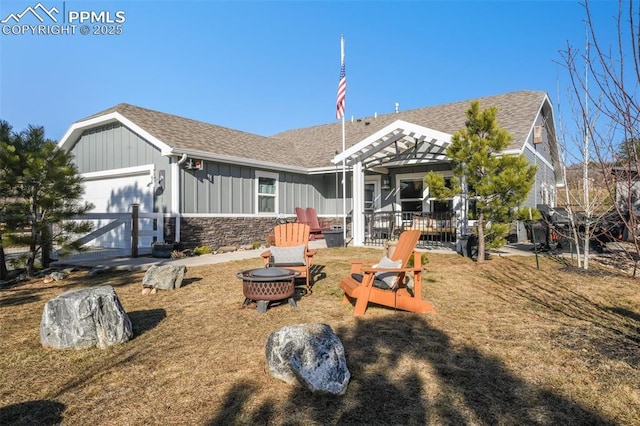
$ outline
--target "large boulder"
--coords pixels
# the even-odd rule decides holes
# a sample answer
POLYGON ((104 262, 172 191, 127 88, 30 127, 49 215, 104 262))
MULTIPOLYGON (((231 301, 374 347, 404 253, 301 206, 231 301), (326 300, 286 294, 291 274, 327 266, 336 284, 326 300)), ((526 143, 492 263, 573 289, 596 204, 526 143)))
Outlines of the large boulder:
POLYGON ((347 367, 344 348, 341 341, 334 333, 331 327, 326 324, 318 323, 314 324, 303 324, 286 326, 272 333, 267 339, 265 352, 271 375, 288 383, 292 384, 299 382, 312 392, 317 392, 341 395, 345 393, 350 379, 350 373, 347 367))
POLYGON ((168 265, 153 265, 146 271, 142 282, 143 288, 152 288, 162 290, 171 290, 180 288, 187 270, 186 266, 182 265, 168 265))
POLYGON ((40 326, 40 337, 42 345, 59 349, 72 348, 80 349, 95 346, 102 348, 126 342, 132 338, 133 334, 131 322, 112 286, 100 286, 81 290, 68 291, 49 301, 45 304, 40 326))

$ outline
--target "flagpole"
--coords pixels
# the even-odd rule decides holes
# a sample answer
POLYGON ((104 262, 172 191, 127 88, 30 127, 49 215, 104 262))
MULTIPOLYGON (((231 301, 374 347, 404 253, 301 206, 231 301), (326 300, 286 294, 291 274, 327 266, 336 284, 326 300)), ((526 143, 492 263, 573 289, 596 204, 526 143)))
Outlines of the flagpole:
MULTIPOLYGON (((346 186, 346 160, 347 159, 343 158, 342 163, 342 169, 343 191, 343 238, 345 242, 345 247, 346 245, 346 186)), ((344 153, 346 149, 345 132, 345 118, 343 115, 342 120, 342 152, 344 153)))
MULTIPOLYGON (((347 239, 346 238, 346 221, 347 223, 346 215, 347 217, 346 208, 346 158, 343 157, 342 164, 343 204, 343 240, 346 246, 347 239)), ((346 147, 345 117, 344 112, 342 115, 342 153, 344 154, 346 147)), ((344 37, 341 33, 341 67, 344 67, 344 37)), ((343 98, 343 104, 347 103, 343 98)), ((345 87, 346 85, 346 81, 345 79, 345 87)))

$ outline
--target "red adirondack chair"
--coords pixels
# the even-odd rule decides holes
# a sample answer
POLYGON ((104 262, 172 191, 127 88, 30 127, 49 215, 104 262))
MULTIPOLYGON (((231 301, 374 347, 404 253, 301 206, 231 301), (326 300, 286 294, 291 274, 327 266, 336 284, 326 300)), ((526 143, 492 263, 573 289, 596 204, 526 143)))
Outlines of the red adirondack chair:
POLYGON ((324 238, 323 231, 332 229, 328 226, 321 226, 318 219, 317 214, 315 209, 311 207, 304 209, 296 206, 295 210, 297 218, 297 223, 303 223, 309 225, 310 229, 310 240, 314 240, 318 238, 324 238))
POLYGON ((321 222, 318 218, 316 210, 312 207, 308 207, 306 210, 306 215, 310 225, 311 229, 329 230, 331 229, 330 222, 324 221, 321 222))

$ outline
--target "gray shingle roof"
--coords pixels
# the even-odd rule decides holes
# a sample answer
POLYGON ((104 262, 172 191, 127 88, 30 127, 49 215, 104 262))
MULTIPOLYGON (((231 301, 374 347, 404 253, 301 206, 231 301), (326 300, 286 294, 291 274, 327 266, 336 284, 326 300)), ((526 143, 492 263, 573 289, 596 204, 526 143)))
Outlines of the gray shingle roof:
MULTIPOLYGON (((402 120, 450 134, 465 127, 466 113, 473 99, 469 100, 388 114, 363 118, 345 123, 346 149, 397 120, 402 120)), ((520 91, 505 94, 478 98, 482 109, 492 106, 497 106, 499 125, 514 135, 510 148, 518 148, 522 147, 546 96, 545 92, 535 91, 520 91)), ((342 129, 340 121, 335 123, 286 131, 273 136, 289 142, 299 151, 303 152, 313 145, 314 155, 309 157, 306 163, 307 167, 318 167, 331 165, 330 161, 342 148, 342 129)))
POLYGON ((153 136, 178 151, 182 149, 200 151, 214 154, 266 161, 287 165, 302 166, 306 158, 291 149, 290 142, 262 136, 156 111, 123 103, 79 121, 81 121, 115 112, 119 113, 136 124, 153 136))
MULTIPOLYGON (((177 150, 195 150, 215 154, 310 168, 332 166, 331 159, 342 150, 342 127, 340 122, 286 131, 269 137, 262 136, 126 104, 120 104, 80 121, 114 112, 118 112, 161 141, 177 150)), ((466 112, 472 100, 458 102, 363 118, 346 122, 346 148, 353 145, 397 120, 402 120, 443 132, 452 134, 465 126, 466 112)), ((547 94, 539 91, 520 91, 505 94, 478 98, 481 108, 497 106, 499 124, 514 136, 511 147, 521 149, 547 94)))

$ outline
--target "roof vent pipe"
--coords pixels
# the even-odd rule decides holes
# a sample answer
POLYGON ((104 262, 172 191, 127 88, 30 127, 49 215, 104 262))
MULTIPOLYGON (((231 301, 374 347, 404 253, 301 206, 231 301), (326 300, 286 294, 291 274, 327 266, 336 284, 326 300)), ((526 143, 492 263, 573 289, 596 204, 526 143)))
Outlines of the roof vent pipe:
POLYGON ((352 114, 351 119, 352 124, 354 121, 354 117, 352 114))
POLYGON ((178 159, 177 165, 179 166, 184 163, 187 159, 188 158, 186 153, 183 153, 179 161, 178 159))
POLYGON ((399 104, 397 101, 395 104, 395 113, 399 113, 399 104))
POLYGON ((377 112, 374 113, 374 118, 377 119, 377 112))

